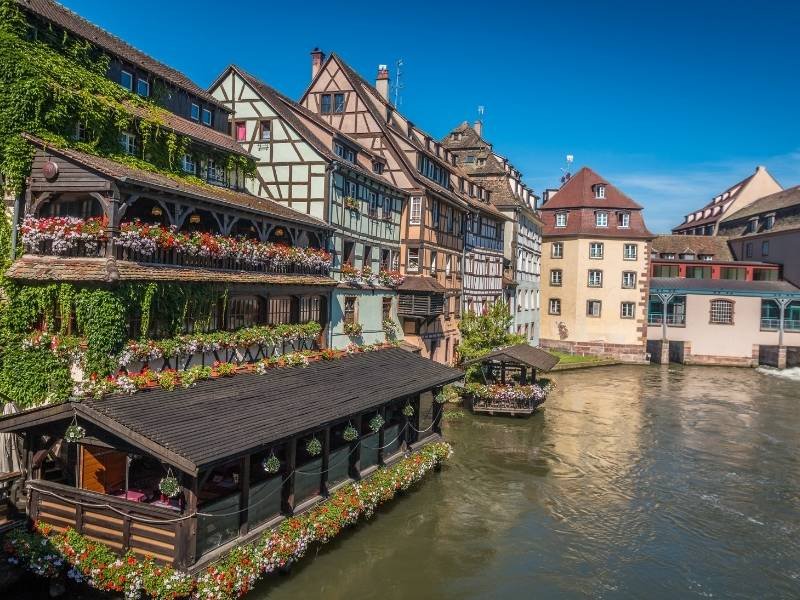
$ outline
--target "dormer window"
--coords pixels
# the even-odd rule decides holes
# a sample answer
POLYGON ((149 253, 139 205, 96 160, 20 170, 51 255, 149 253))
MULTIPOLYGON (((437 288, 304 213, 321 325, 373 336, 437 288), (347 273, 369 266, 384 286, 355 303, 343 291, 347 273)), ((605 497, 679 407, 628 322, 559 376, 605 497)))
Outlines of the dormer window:
POLYGON ((211 126, 212 124, 212 114, 210 110, 204 108, 203 110, 202 108, 202 123, 207 126, 211 126))
POLYGON ((567 223, 567 212, 560 212, 555 214, 555 227, 566 227, 567 223))
POLYGON ((339 143, 335 143, 334 146, 335 153, 343 159, 354 163, 356 159, 356 154, 354 150, 344 145, 339 143))
POLYGON ((378 161, 374 161, 372 164, 372 169, 374 173, 378 174, 382 174, 384 169, 384 164, 378 161))
POLYGON ((478 166, 482 166, 486 164, 486 159, 484 158, 478 158, 477 160, 477 164, 478 166))
POLYGON ((748 221, 745 233, 753 233, 757 231, 758 225, 758 217, 754 217, 748 221))
POLYGON ((119 136, 119 143, 123 152, 127 154, 134 155, 138 154, 138 147, 136 135, 126 132, 122 132, 119 136))
POLYGON ((150 86, 149 82, 145 79, 137 79, 137 94, 143 97, 149 97, 150 93, 150 86))
POLYGON ((626 228, 630 227, 630 213, 618 213, 618 226, 621 228, 626 228))
POLYGON ((606 192, 605 187, 607 187, 603 184, 596 184, 594 187, 595 198, 598 199, 604 199, 606 196, 606 192))
POLYGON ((120 74, 120 85, 129 91, 133 91, 133 77, 132 73, 128 72, 129 71, 122 70, 120 74))
POLYGON ((596 222, 596 227, 608 227, 608 213, 604 212, 595 212, 596 222))
POLYGON ((766 216, 764 226, 764 230, 771 230, 774 226, 775 220, 775 216, 776 215, 773 214, 766 216))

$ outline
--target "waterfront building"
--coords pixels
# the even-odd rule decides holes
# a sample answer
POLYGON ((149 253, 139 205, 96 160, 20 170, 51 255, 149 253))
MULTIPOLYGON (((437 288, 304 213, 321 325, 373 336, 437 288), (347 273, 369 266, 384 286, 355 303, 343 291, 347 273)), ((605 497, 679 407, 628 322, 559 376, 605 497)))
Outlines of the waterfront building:
POLYGON ((683 222, 672 230, 672 234, 689 235, 718 235, 720 222, 728 216, 748 206, 758 199, 781 190, 781 186, 767 170, 764 166, 758 166, 753 174, 735 184, 714 197, 703 207, 686 215, 683 222))
POLYGON ((366 81, 335 53, 326 57, 316 49, 312 54, 312 81, 300 101, 304 107, 383 158, 383 175, 408 195, 401 222, 401 249, 400 266, 406 281, 399 287, 398 312, 406 341, 419 347, 423 355, 445 363, 454 362, 459 338, 458 326, 462 308, 478 309, 502 296, 502 241, 504 216, 489 202, 490 192, 470 179, 457 168, 455 155, 401 114, 389 100, 389 72, 385 65, 380 65, 374 86, 366 81))
POLYGON ((543 221, 543 271, 545 275, 541 337, 542 347, 576 353, 608 356, 629 362, 646 362, 646 307, 649 272, 650 241, 654 236, 647 229, 642 214, 642 207, 609 182, 589 168, 584 167, 565 182, 557 192, 546 197, 539 210, 543 221))
POLYGON ((795 285, 800 285, 800 190, 797 186, 762 197, 744 208, 728 215, 719 225, 719 234, 727 236, 734 256, 740 261, 760 260, 780 264, 782 268, 782 277, 795 285))
POLYGON ((531 189, 523 183, 521 173, 504 157, 496 153, 491 144, 482 138, 482 122, 478 121, 472 126, 465 122, 458 126, 443 139, 442 144, 456 156, 460 168, 490 192, 490 202, 508 218, 504 225, 504 277, 505 299, 514 317, 513 328, 514 332, 524 337, 533 345, 538 345, 540 325, 541 222, 536 212, 537 197, 531 189))
POLYGON ((334 128, 323 119, 238 67, 230 65, 209 88, 212 95, 231 111, 236 140, 256 159, 256 172, 250 186, 250 192, 329 223, 335 229, 326 246, 334 258, 332 273, 339 283, 333 291, 328 343, 333 347, 344 348, 352 342, 372 344, 402 337, 397 318, 397 293, 395 287, 400 281, 400 220, 406 195, 383 175, 386 162, 381 154, 367 148, 350 136, 334 128))

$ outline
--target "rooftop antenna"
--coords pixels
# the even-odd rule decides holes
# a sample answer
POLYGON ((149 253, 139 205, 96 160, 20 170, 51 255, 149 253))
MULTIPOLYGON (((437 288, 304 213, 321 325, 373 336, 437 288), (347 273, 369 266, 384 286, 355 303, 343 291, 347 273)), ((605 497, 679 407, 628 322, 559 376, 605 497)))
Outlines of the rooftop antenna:
POLYGON ((561 167, 562 175, 560 180, 562 185, 566 183, 571 177, 571 171, 572 165, 574 161, 574 155, 570 154, 566 155, 565 167, 561 167))
POLYGON ((400 96, 400 90, 403 89, 404 85, 401 81, 402 73, 402 68, 404 64, 403 59, 401 58, 396 61, 396 72, 394 88, 394 103, 395 107, 399 107, 402 102, 402 96, 400 96))

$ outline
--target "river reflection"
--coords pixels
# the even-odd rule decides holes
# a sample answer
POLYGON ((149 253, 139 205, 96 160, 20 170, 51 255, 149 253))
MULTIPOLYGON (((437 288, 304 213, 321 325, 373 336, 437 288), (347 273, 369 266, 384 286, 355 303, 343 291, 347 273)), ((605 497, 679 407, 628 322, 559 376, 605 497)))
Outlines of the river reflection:
POLYGON ((748 369, 673 367, 614 367, 557 374, 558 389, 542 412, 527 420, 475 417, 447 423, 446 434, 457 450, 449 465, 414 492, 379 512, 378 518, 351 531, 296 566, 291 575, 268 579, 252 594, 253 598, 276 600, 319 597, 328 599, 473 598, 800 598, 800 384, 748 369))

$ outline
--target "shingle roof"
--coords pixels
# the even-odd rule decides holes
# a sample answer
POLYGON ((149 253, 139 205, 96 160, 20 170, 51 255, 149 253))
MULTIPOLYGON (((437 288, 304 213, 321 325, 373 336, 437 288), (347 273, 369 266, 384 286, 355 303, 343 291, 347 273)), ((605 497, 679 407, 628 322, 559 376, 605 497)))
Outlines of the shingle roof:
POLYGON ((111 395, 100 400, 86 399, 82 402, 97 412, 200 466, 261 447, 275 441, 306 432, 350 415, 378 407, 388 402, 461 379, 464 373, 399 348, 390 349, 356 354, 333 361, 314 362, 307 368, 277 368, 265 374, 239 374, 232 378, 200 382, 195 387, 170 391, 157 389, 141 391, 133 395, 111 395))
POLYGON ((697 226, 715 223, 723 217, 728 207, 736 198, 742 190, 756 175, 757 171, 733 185, 714 197, 705 205, 697 211, 692 211, 689 215, 710 209, 711 213, 698 219, 688 220, 688 214, 684 222, 672 229, 675 232, 693 229, 697 226))
POLYGON ((46 141, 28 134, 22 135, 35 146, 86 167, 106 176, 120 181, 167 190, 171 192, 252 211, 290 222, 298 223, 316 228, 330 229, 329 225, 319 219, 291 209, 269 199, 261 198, 245 192, 236 191, 208 184, 196 183, 186 178, 172 177, 159 173, 148 171, 117 162, 111 159, 97 156, 76 150, 51 147, 46 141))
POLYGON ((653 239, 651 248, 653 252, 672 254, 676 255, 690 253, 697 254, 712 255, 715 260, 730 261, 735 260, 729 247, 727 238, 716 236, 670 235, 660 235, 653 239))
POLYGON ((568 180, 547 203, 542 206, 543 210, 590 207, 591 208, 616 208, 634 210, 641 210, 642 206, 634 201, 615 186, 591 169, 587 167, 583 167, 568 180), (605 197, 601 199, 595 198, 595 188, 597 184, 605 184, 605 197))
POLYGON ((683 290, 705 292, 712 294, 722 294, 729 292, 733 295, 747 293, 768 293, 777 294, 782 293, 800 297, 800 290, 787 281, 757 281, 685 278, 650 278, 650 291, 665 290, 683 290))
POLYGON ((397 287, 398 292, 419 292, 440 293, 444 293, 448 290, 438 282, 435 278, 428 276, 406 276, 402 284, 397 287))
POLYGON ((192 267, 165 266, 117 260, 113 258, 87 258, 29 255, 24 255, 12 263, 6 273, 7 278, 21 281, 54 282, 101 282, 110 283, 118 281, 160 281, 190 283, 206 283, 210 282, 236 284, 288 285, 309 286, 334 286, 338 283, 332 278, 320 275, 284 274, 270 274, 255 272, 192 267))
POLYGON ((50 21, 77 36, 89 41, 105 51, 140 67, 216 106, 224 107, 220 102, 182 73, 142 52, 118 37, 97 26, 58 3, 50 0, 15 0, 22 8, 46 20, 50 21))
POLYGON ((739 220, 762 214, 776 211, 793 207, 800 207, 800 186, 796 186, 769 195, 761 198, 749 205, 723 219, 724 224, 739 220))
POLYGON ((527 344, 520 344, 495 350, 481 357, 465 362, 463 366, 466 366, 491 360, 502 361, 514 363, 514 362, 533 367, 544 371, 548 371, 554 367, 559 361, 557 357, 540 348, 531 346, 527 344))

